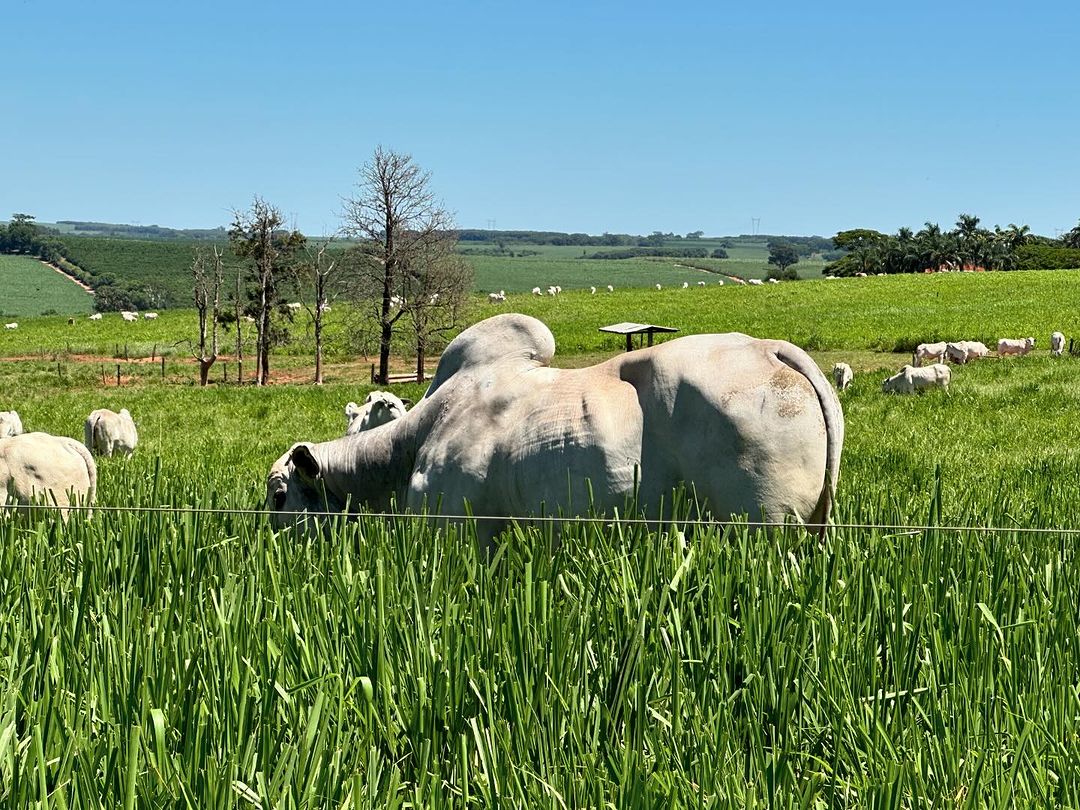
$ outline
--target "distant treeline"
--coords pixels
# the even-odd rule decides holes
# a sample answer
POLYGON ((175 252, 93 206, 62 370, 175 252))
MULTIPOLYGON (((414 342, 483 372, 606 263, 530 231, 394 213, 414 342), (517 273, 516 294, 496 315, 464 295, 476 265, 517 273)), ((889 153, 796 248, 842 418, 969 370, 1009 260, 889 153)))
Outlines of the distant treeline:
POLYGON ((658 248, 636 247, 618 250, 594 252, 586 257, 590 259, 612 260, 634 258, 645 256, 680 258, 710 258, 719 259, 728 258, 727 251, 722 248, 710 250, 706 248, 692 247, 658 248))
POLYGON ((142 239, 196 241, 220 241, 227 240, 228 234, 226 228, 222 227, 211 229, 175 229, 154 225, 132 225, 66 220, 60 220, 57 224, 70 226, 74 231, 88 235, 96 235, 142 239))
POLYGON ((539 231, 488 230, 466 229, 459 231, 459 241, 491 243, 508 242, 543 245, 576 246, 613 246, 636 245, 643 237, 626 234, 615 234, 607 233, 597 236, 584 233, 571 233, 539 231))

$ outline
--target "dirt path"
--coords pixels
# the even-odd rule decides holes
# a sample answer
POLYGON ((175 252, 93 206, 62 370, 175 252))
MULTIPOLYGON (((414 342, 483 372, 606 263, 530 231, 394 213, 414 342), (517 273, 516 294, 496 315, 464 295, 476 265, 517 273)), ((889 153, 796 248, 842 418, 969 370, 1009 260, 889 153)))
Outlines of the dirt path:
POLYGON ((75 277, 71 275, 58 266, 39 259, 42 264, 58 273, 77 285, 89 294, 94 296, 94 291, 91 287, 75 277))

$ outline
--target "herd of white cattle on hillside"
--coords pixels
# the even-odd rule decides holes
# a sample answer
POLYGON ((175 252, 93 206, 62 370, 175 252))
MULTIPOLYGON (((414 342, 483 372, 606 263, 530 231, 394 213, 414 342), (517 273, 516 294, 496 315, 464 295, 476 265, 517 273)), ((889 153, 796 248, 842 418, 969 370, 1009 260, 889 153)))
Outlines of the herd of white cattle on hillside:
MULTIPOLYGON (((758 339, 737 333, 687 336, 618 356, 586 369, 551 368, 556 342, 545 324, 527 315, 505 314, 486 319, 462 331, 444 350, 429 389, 415 406, 389 392, 372 391, 362 405, 346 404, 346 435, 326 442, 297 442, 270 467, 265 502, 276 527, 308 526, 311 513, 390 509, 397 503, 412 511, 438 509, 445 520, 470 514, 488 517, 479 528, 480 541, 488 543, 512 518, 542 513, 569 516, 591 510, 612 515, 634 501, 648 518, 664 519, 672 490, 685 485, 717 519, 740 515, 819 526, 827 523, 837 481, 844 436, 844 418, 838 395, 814 361, 801 348, 784 341, 758 339)), ((86 418, 84 442, 39 432, 25 433, 17 411, 0 411, 0 505, 43 499, 65 512, 72 503, 93 503, 98 473, 92 455, 132 454, 139 438, 129 410, 98 409, 86 418)), ((946 360, 960 366, 990 354, 977 340, 919 344, 909 364, 881 384, 884 392, 911 393, 930 388, 948 389, 953 373, 946 360)), ((998 340, 997 356, 1023 356, 1034 350, 1035 338, 998 340)), ((841 362, 832 367, 834 388, 844 392, 855 380, 851 366, 841 362)), ((1049 342, 1053 357, 1065 352, 1065 335, 1054 331, 1049 342)))

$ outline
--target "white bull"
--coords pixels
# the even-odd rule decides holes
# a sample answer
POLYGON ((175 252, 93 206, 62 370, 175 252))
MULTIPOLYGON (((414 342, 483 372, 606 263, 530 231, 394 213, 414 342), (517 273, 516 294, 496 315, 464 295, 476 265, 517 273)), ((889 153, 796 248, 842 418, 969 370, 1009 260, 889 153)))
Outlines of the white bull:
POLYGON ((939 342, 918 344, 913 354, 913 365, 917 367, 921 366, 923 360, 933 360, 934 363, 940 363, 944 362, 947 349, 947 344, 944 340, 939 342))
POLYGON ((965 364, 969 361, 986 357, 989 352, 988 346, 978 341, 958 341, 947 343, 946 351, 946 355, 949 360, 958 364, 965 364))
POLYGON ((685 484, 718 520, 742 514, 779 521, 827 522, 843 447, 844 421, 838 398, 822 372, 804 351, 785 341, 755 339, 739 333, 689 336, 618 356, 587 369, 551 369, 555 338, 543 323, 526 315, 508 314, 487 319, 463 331, 445 348, 429 391, 404 417, 378 429, 326 442, 295 444, 272 465, 267 481, 267 505, 278 528, 305 521, 305 511, 389 509, 392 503, 414 510, 430 508, 455 517, 470 512, 494 518, 478 522, 478 537, 484 546, 517 515, 611 513, 634 497, 647 516, 662 519, 669 514, 672 489, 685 484))
POLYGON ((1034 347, 1036 342, 1034 337, 1028 337, 1019 339, 1009 339, 1003 338, 998 340, 997 351, 999 357, 1011 355, 1023 356, 1030 352, 1034 347))
POLYGON ((842 391, 847 389, 851 384, 853 380, 853 372, 849 364, 841 362, 834 364, 832 371, 832 375, 834 383, 837 389, 842 391))
POLYGON ((947 390, 951 380, 951 370, 946 364, 937 363, 926 367, 918 368, 906 364, 897 374, 884 380, 882 390, 886 393, 898 393, 907 394, 928 388, 937 387, 947 390))
POLYGON ((1066 341, 1065 335, 1058 331, 1056 331, 1051 334, 1050 343, 1051 355, 1055 357, 1061 356, 1065 349, 1066 341))
POLYGON ((0 411, 0 439, 21 434, 23 433, 23 426, 21 420, 17 411, 0 411))
POLYGON ((84 423, 84 441, 87 448, 98 455, 111 456, 115 453, 131 456, 138 442, 136 426, 129 411, 125 408, 118 413, 108 409, 98 409, 91 412, 84 423))
POLYGON ((96 465, 88 450, 75 439, 43 433, 26 433, 16 436, 0 439, 0 506, 15 504, 45 503, 60 507, 62 516, 66 519, 69 506, 73 504, 91 505, 93 501, 96 488, 97 474, 96 465))
POLYGON ((347 423, 346 435, 353 435, 382 425, 400 418, 405 415, 408 400, 402 400, 392 393, 383 391, 373 391, 368 394, 364 404, 359 406, 354 402, 349 402, 344 409, 347 423))

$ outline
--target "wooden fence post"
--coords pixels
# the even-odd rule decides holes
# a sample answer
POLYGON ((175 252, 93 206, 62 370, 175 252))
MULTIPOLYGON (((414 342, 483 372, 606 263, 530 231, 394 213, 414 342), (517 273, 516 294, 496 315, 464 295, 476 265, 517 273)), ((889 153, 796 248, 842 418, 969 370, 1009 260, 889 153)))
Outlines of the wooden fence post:
POLYGON ((121 365, 117 362, 116 369, 116 383, 118 387, 121 385, 121 365))
POLYGON ((165 357, 161 356, 160 360, 161 366, 161 377, 164 381, 165 375, 165 357))

